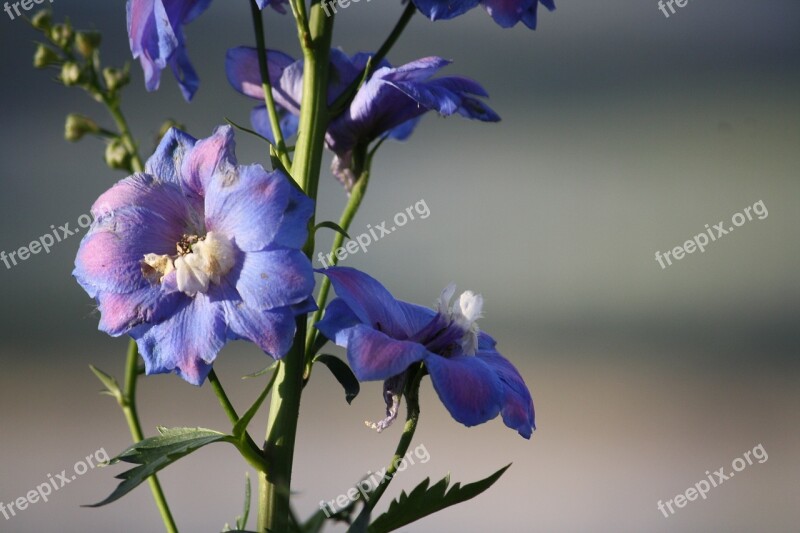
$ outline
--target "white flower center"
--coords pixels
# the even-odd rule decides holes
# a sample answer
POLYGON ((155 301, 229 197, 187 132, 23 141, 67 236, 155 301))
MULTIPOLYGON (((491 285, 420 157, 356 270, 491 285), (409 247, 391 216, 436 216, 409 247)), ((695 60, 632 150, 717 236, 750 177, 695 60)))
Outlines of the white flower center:
POLYGON ((210 283, 219 284, 222 277, 230 271, 235 264, 234 246, 229 239, 214 232, 210 232, 204 237, 186 236, 177 244, 178 256, 150 254, 145 255, 143 262, 143 272, 146 278, 152 282, 162 282, 165 276, 175 270, 177 289, 189 296, 195 296, 198 292, 203 293, 207 292, 210 283))
POLYGON ((465 355, 473 355, 477 352, 479 328, 476 322, 482 317, 483 297, 471 291, 464 291, 448 310, 449 303, 455 293, 456 288, 455 284, 451 284, 442 291, 437 306, 438 313, 449 316, 453 324, 465 331, 460 343, 465 355))

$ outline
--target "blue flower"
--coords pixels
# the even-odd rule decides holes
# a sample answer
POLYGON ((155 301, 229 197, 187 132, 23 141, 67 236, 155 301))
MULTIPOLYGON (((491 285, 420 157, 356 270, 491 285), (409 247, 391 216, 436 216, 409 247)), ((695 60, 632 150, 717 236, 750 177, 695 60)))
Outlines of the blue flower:
POLYGON ((95 221, 80 245, 73 274, 89 295, 97 300, 101 317, 99 329, 113 336, 128 334, 136 340, 148 374, 175 372, 188 382, 201 385, 218 353, 228 340, 245 339, 253 342, 273 358, 280 358, 289 351, 295 331, 295 315, 315 308, 311 294, 314 284, 312 266, 301 250, 307 238, 307 226, 314 204, 293 186, 282 172, 267 172, 259 165, 239 166, 235 160, 232 128, 221 127, 209 138, 198 141, 175 128, 166 135, 142 172, 120 181, 98 199, 91 209, 95 221))
MULTIPOLYGON (((404 140, 410 136, 419 118, 431 110, 443 116, 458 114, 468 118, 491 122, 500 120, 499 116, 480 99, 488 94, 476 81, 460 77, 432 77, 450 62, 438 57, 428 57, 393 68, 385 61, 380 64, 368 81, 361 86, 349 107, 329 125, 326 135, 326 145, 335 155, 331 171, 349 188, 357 177, 354 173, 353 155, 356 150, 365 150, 370 143, 381 138, 404 140)), ((302 95, 303 63, 279 52, 268 52, 268 65, 270 80, 285 136, 289 137, 296 133, 302 95)), ((228 51, 227 68, 229 81, 237 90, 250 97, 263 100, 256 49, 241 47, 228 51)), ((331 68, 327 99, 332 104, 353 81, 361 75, 371 54, 360 53, 350 57, 335 48, 331 53, 331 68)), ((273 138, 265 106, 259 106, 252 112, 251 121, 258 132, 269 138, 273 138)))
POLYGON ((540 4, 551 11, 555 10, 554 0, 412 0, 418 10, 431 20, 447 20, 463 14, 480 4, 484 7, 498 25, 504 28, 511 28, 521 21, 531 29, 536 29, 537 23, 537 11, 540 4))
POLYGON ((501 414, 505 424, 527 439, 535 428, 533 403, 528 389, 516 368, 495 349, 496 342, 488 335, 478 330, 477 321, 481 316, 483 301, 481 296, 469 291, 463 293, 451 307, 450 302, 456 292, 453 284, 442 292, 436 311, 397 300, 375 279, 352 268, 332 267, 319 271, 329 277, 338 297, 329 304, 324 319, 315 326, 328 338, 347 349, 347 357, 356 376, 363 381, 384 380, 388 418, 372 426, 379 430, 386 428, 397 415, 397 406, 405 372, 414 363, 423 362, 429 373, 435 390, 454 419, 467 426, 481 424, 501 414))
MULTIPOLYGON (((182 27, 192 21, 206 10, 212 0, 127 0, 127 24, 131 51, 134 58, 140 60, 144 72, 147 91, 154 91, 159 87, 162 70, 169 66, 177 79, 182 92, 187 101, 191 100, 199 85, 198 77, 189 60, 185 47, 185 38, 182 27)), ((258 0, 259 7, 263 9, 267 5, 271 4, 273 8, 281 13, 285 12, 284 5, 289 0, 258 0)))

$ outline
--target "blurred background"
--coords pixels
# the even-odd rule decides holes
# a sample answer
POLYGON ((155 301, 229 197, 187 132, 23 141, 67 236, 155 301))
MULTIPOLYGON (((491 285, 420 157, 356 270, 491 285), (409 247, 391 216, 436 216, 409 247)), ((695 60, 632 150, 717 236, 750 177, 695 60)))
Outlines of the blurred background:
MULTIPOLYGON (((540 12, 539 30, 502 30, 479 8, 452 22, 432 23, 417 15, 389 58, 395 64, 434 54, 455 60, 445 72, 478 79, 504 122, 488 124, 427 116, 408 143, 385 143, 378 156, 366 203, 351 228, 356 235, 423 199, 432 212, 344 261, 381 279, 397 297, 429 306, 448 282, 483 293, 486 303, 482 328, 499 340, 499 350, 519 367, 535 397, 538 430, 528 442, 496 420, 469 430, 451 419, 427 380, 422 387, 422 420, 415 440, 430 453, 430 461, 410 467, 394 481, 383 504, 428 476, 470 483, 513 461, 513 466, 492 489, 475 499, 403 529, 412 532, 562 531, 797 531, 800 513, 799 277, 800 169, 800 3, 793 0, 693 0, 667 20, 654 1, 559 2, 556 13, 540 12), (666 519, 656 507, 747 452, 761 443, 769 456, 666 519), (664 270, 654 257, 761 200, 769 212, 664 270)), ((127 341, 100 334, 92 302, 70 277, 78 235, 10 269, 0 267, 0 502, 10 502, 102 447, 112 456, 130 443, 123 415, 87 369, 90 363, 121 377, 127 341)), ((36 35, 23 20, 0 19, 0 180, 0 250, 12 251, 87 212, 95 198, 123 175, 106 169, 99 140, 70 145, 62 137, 64 116, 75 110, 111 126, 103 111, 78 90, 64 89, 30 66, 36 35)), ((383 415, 379 383, 367 384, 351 407, 328 372, 317 371, 303 396, 294 483, 298 513, 305 517, 389 461, 403 424, 377 435, 362 425, 383 415)), ((124 107, 146 155, 164 118, 178 119, 196 137, 206 136, 227 117, 246 124, 252 103, 229 88, 223 70, 226 49, 253 42, 247 3, 220 0, 186 29, 190 55, 202 81, 193 104, 185 104, 170 74, 157 94, 146 94, 138 64, 124 107)), ((160 519, 146 487, 101 510, 80 508, 112 492, 118 467, 91 471, 0 525, 0 532, 160 531, 160 519)), ((231 447, 206 447, 160 475, 182 531, 218 531, 240 513, 246 467, 231 447)), ((229 428, 209 386, 194 388, 172 375, 142 379, 139 410, 148 435, 159 425, 229 428)), ((129 58, 123 2, 53 0, 56 15, 69 17, 77 27, 103 30, 105 62, 119 65, 129 58)), ((335 42, 349 53, 377 48, 402 10, 399 1, 354 3, 338 15, 335 42)), ((233 343, 220 354, 216 368, 238 408, 244 410, 264 386, 258 379, 240 383, 240 376, 265 367, 267 358, 251 345, 233 343)), ((337 220, 346 198, 324 162, 319 218, 337 220)), ((288 18, 268 12, 268 45, 297 55, 294 30, 288 18)), ((246 163, 265 160, 264 146, 238 133, 238 159, 246 163)), ((252 432, 259 435, 267 419, 256 419, 252 432)))

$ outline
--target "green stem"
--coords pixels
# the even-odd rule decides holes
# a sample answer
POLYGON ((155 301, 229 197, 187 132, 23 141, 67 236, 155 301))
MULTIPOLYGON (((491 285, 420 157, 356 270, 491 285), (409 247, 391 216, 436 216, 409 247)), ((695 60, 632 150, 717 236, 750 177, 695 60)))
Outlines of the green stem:
POLYGON ((276 146, 276 152, 282 164, 287 170, 291 170, 291 162, 280 125, 280 121, 278 116, 271 85, 269 74, 267 55, 265 40, 263 20, 262 15, 257 5, 255 0, 250 0, 253 21, 257 46, 259 65, 262 82, 262 88, 269 117, 271 127, 276 146))
POLYGON ((144 171, 144 165, 138 152, 138 148, 131 133, 128 125, 118 103, 105 99, 104 101, 120 133, 120 139, 131 157, 131 170, 136 173, 144 171))
MULTIPOLYGON (((318 309, 312 317, 306 337, 306 376, 310 375, 311 365, 314 355, 312 348, 315 343, 319 333, 313 326, 322 318, 329 294, 331 283, 329 277, 323 276, 317 300, 318 309)), ((350 193, 347 204, 340 218, 339 225, 343 230, 347 232, 365 196, 370 176, 369 162, 364 171, 358 179, 350 193)), ((345 236, 336 231, 331 249, 330 262, 331 266, 336 265, 338 260, 334 252, 342 246, 345 236)))
POLYGON ((395 474, 402 459, 406 454, 411 443, 418 424, 420 411, 418 395, 422 377, 426 374, 425 368, 420 366, 406 386, 404 394, 406 399, 407 411, 407 417, 401 437, 396 448, 395 453, 386 470, 384 481, 370 494, 369 501, 366 501, 355 523, 363 523, 368 521, 370 514, 388 487, 395 474))
MULTIPOLYGON (((134 442, 138 443, 144 438, 136 407, 136 389, 138 374, 138 349, 135 341, 131 339, 129 343, 126 365, 124 391, 120 404, 129 426, 130 432, 134 442)), ((166 531, 170 533, 177 533, 178 530, 158 479, 156 475, 152 475, 148 480, 155 502, 162 517, 166 531)))
POLYGON ((331 116, 335 117, 344 111, 345 107, 355 95, 362 82, 367 79, 376 68, 378 68, 382 60, 386 57, 402 34, 417 9, 414 3, 409 0, 400 18, 390 34, 378 50, 372 57, 361 76, 355 79, 348 87, 335 101, 331 107, 331 116))
MULTIPOLYGON (((259 475, 259 499, 258 532, 284 532, 290 529, 290 494, 296 432, 302 391, 305 356, 306 316, 299 316, 296 322, 296 333, 293 346, 278 368, 276 381, 272 394, 266 437, 265 454, 271 458, 272 468, 268 475, 259 475)), ((312 200, 316 200, 326 130, 329 118, 327 106, 327 92, 329 69, 329 59, 334 19, 325 15, 318 0, 311 4, 309 29, 311 33, 309 39, 302 41, 304 61, 304 80, 299 132, 291 174, 298 185, 312 200)), ((313 252, 315 241, 311 230, 305 251, 309 258, 313 252)), ((314 228, 314 215, 309 222, 309 228, 314 228)))

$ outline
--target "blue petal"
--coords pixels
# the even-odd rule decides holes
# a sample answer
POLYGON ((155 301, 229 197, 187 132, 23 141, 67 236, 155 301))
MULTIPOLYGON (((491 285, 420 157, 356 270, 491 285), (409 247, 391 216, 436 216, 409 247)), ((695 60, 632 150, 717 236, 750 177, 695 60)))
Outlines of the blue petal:
POLYGON ((417 330, 417 317, 410 314, 410 307, 401 305, 378 281, 364 273, 349 267, 330 267, 319 272, 329 277, 337 295, 346 303, 361 322, 387 334, 393 338, 402 340, 411 337, 417 330))
POLYGON ((533 30, 535 30, 537 26, 537 14, 539 2, 550 11, 554 11, 556 8, 554 0, 537 0, 532 7, 532 8, 525 12, 522 17, 522 22, 528 27, 533 30))
POLYGON ((213 362, 226 341, 226 326, 223 306, 218 303, 212 303, 206 295, 198 294, 195 298, 186 300, 186 304, 167 320, 155 325, 146 324, 132 330, 131 335, 136 341, 148 375, 174 372, 193 385, 201 385, 210 371, 213 362))
MULTIPOLYGON (((180 170, 183 164, 183 160, 196 144, 197 140, 179 129, 172 127, 161 140, 153 155, 147 161, 145 165, 145 173, 152 175, 159 180, 181 185, 180 170)), ((199 197, 199 191, 189 191, 199 197)))
POLYGON ((448 20, 465 13, 478 5, 479 0, 412 0, 419 11, 431 20, 448 20))
POLYGON ((231 272, 231 276, 236 278, 236 289, 246 304, 255 309, 275 309, 305 302, 313 290, 314 284, 313 272, 309 261, 302 251, 295 249, 280 249, 268 251, 245 253, 240 268, 231 272))
MULTIPOLYGON (((254 130, 261 135, 265 137, 274 145, 276 142, 272 129, 270 119, 265 105, 254 107, 251 112, 250 119, 254 130)), ((280 126, 284 139, 290 138, 296 134, 299 126, 299 118, 281 107, 276 106, 276 110, 278 114, 280 126)))
POLYGON ((173 313, 177 307, 188 297, 181 293, 166 294, 158 287, 148 286, 142 289, 125 294, 106 292, 99 294, 97 298, 101 318, 99 324, 99 330, 103 331, 112 336, 117 336, 127 333, 133 328, 145 323, 159 323, 173 313))
POLYGON ((230 176, 236 173, 237 163, 235 155, 235 144, 232 126, 222 126, 215 129, 212 136, 199 140, 183 159, 180 171, 181 180, 185 187, 202 197, 206 196, 206 188, 211 180, 224 182, 230 176))
POLYGON ((333 341, 338 345, 343 347, 347 347, 347 341, 349 337, 345 331, 343 331, 362 323, 342 298, 336 298, 327 305, 323 319, 316 323, 315 326, 324 336, 333 341))
MULTIPOLYGON (((263 101, 264 96, 257 49, 250 47, 238 47, 227 50, 226 59, 226 71, 229 83, 238 91, 250 97, 263 101)), ((267 50, 267 62, 270 81, 272 87, 277 87, 284 70, 295 62, 293 58, 279 51, 267 50)))
POLYGON ((418 343, 393 339, 381 332, 364 325, 357 325, 344 331, 346 335, 347 357, 353 372, 360 381, 385 380, 403 372, 413 363, 423 360, 428 354, 427 350, 418 343))
POLYGON ((477 357, 467 356, 458 356, 447 358, 432 354, 424 360, 430 374, 434 388, 443 403, 455 420, 467 426, 472 426, 483 423, 495 417, 500 413, 504 394, 503 386, 497 375, 487 363, 477 357))
POLYGON ((510 428, 517 430, 524 438, 529 439, 535 427, 535 415, 533 402, 529 391, 517 369, 506 359, 497 352, 493 351, 477 351, 476 357, 488 364, 498 376, 503 385, 504 394, 503 405, 501 413, 505 424, 510 428))

